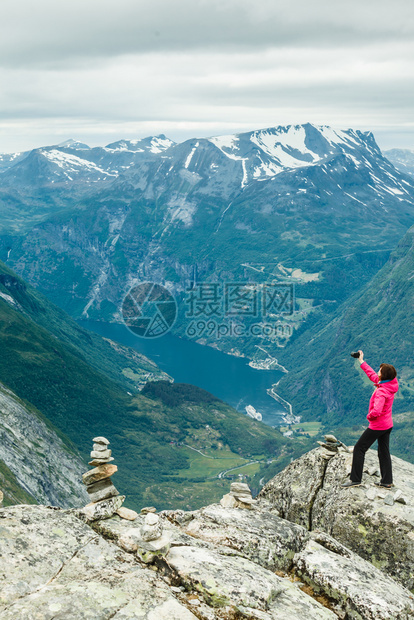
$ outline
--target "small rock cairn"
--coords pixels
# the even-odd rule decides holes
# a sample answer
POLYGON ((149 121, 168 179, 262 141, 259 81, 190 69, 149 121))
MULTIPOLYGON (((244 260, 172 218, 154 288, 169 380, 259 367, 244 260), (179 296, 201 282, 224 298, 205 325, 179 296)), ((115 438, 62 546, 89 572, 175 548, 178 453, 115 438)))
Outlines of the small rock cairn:
POLYGON ((233 508, 252 509, 256 501, 252 497, 251 491, 249 487, 246 483, 236 482, 232 482, 230 489, 230 493, 224 495, 222 499, 220 500, 220 504, 225 508, 233 508))
POLYGON ((105 437, 95 437, 93 440, 93 449, 90 454, 92 460, 88 464, 94 466, 94 468, 82 475, 83 482, 86 486, 91 502, 80 511, 87 521, 93 521, 108 518, 121 511, 120 516, 132 520, 133 515, 137 516, 137 514, 125 508, 121 509, 126 496, 121 496, 115 487, 112 482, 111 477, 118 469, 116 465, 110 464, 114 459, 111 455, 112 451, 108 448, 109 442, 105 437), (127 513, 133 513, 129 517, 127 513))
POLYGON ((171 544, 171 539, 170 532, 163 532, 163 523, 159 515, 154 512, 155 508, 151 507, 142 509, 137 521, 142 525, 124 531, 119 539, 119 543, 122 548, 129 552, 136 553, 139 559, 145 563, 152 563, 156 557, 164 557, 169 551, 171 544))
POLYGON ((336 453, 338 453, 341 447, 346 452, 350 452, 347 446, 337 439, 334 435, 329 434, 324 436, 325 442, 320 441, 316 442, 322 447, 328 451, 328 453, 332 453, 329 455, 332 456, 336 453))

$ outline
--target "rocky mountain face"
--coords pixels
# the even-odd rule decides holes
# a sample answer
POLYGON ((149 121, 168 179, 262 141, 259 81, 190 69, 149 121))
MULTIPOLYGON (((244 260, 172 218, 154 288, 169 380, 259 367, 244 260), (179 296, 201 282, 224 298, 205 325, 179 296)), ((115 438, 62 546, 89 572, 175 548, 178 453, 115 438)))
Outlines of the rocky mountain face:
MULTIPOLYGON (((176 145, 163 136, 135 142, 121 141, 101 149, 69 144, 39 149, 23 157, 5 158, 0 179, 0 257, 74 316, 120 321, 120 306, 125 295, 134 283, 145 280, 164 283, 179 301, 179 316, 174 330, 187 338, 186 290, 196 282, 246 282, 260 287, 264 282, 296 285, 296 304, 289 320, 295 329, 315 313, 328 312, 371 278, 385 262, 390 251, 414 220, 414 182, 384 158, 371 133, 333 130, 328 127, 308 125, 278 127, 235 135, 191 140, 176 145)), ((249 336, 224 336, 218 345, 225 350, 238 350, 253 357, 259 338, 249 336)), ((262 335, 263 341, 275 352, 281 343, 274 336, 262 335)), ((213 342, 214 336, 202 335, 206 342, 213 342)))
MULTIPOLYGON (((35 616, 39 618, 73 618, 97 620, 147 618, 151 620, 229 620, 243 618, 254 620, 291 620, 349 618, 369 620, 409 620, 414 614, 412 542, 414 470, 408 463, 396 462, 396 481, 405 503, 390 501, 379 492, 372 484, 373 478, 369 473, 364 481, 368 488, 342 489, 338 485, 349 470, 349 454, 341 450, 334 454, 320 447, 294 462, 269 483, 257 499, 245 508, 229 508, 217 503, 192 512, 173 510, 155 514, 147 507, 130 522, 118 516, 86 523, 81 511, 38 506, 14 506, 0 510, 0 519, 3 535, 0 539, 1 567, 0 614, 5 620, 35 616), (340 541, 348 527, 350 535, 344 543, 340 541)), ((369 469, 374 457, 369 456, 369 469)))
MULTIPOLYGON (((22 401, 2 384, 0 384, 0 460, 14 476, 18 486, 23 489, 38 503, 57 505, 67 508, 77 506, 88 498, 80 479, 85 465, 74 447, 70 447, 62 441, 50 424, 32 407, 22 401)), ((13 503, 15 489, 8 489, 0 483, 5 492, 4 503, 13 503)))
POLYGON ((409 149, 391 149, 383 152, 387 158, 396 168, 402 172, 410 175, 414 175, 414 151, 409 149))

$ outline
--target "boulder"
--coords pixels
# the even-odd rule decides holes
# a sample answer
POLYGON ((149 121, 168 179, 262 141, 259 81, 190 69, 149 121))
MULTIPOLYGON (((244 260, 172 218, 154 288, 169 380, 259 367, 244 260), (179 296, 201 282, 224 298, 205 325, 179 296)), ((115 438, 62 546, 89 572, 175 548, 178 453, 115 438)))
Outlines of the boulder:
POLYGON ((86 521, 90 522, 102 519, 106 519, 112 517, 115 513, 122 505, 125 500, 125 496, 118 495, 95 503, 90 503, 78 511, 79 516, 86 521))
POLYGON ((138 517, 138 513, 137 513, 133 510, 129 509, 125 507, 120 507, 115 513, 123 519, 124 519, 128 521, 134 521, 138 517))
POLYGON ((303 547, 304 541, 308 541, 310 534, 304 528, 289 522, 265 510, 261 511, 243 511, 218 505, 211 505, 188 514, 190 518, 184 520, 182 511, 166 511, 169 520, 181 527, 183 531, 193 538, 205 541, 215 546, 227 547, 236 552, 270 570, 289 572, 293 567, 292 560, 294 555, 303 547))
MULTIPOLYGON (((289 522, 271 513, 263 501, 261 508, 251 512, 227 509, 215 504, 183 515, 182 511, 167 511, 168 518, 191 536, 194 542, 202 540, 210 544, 209 548, 225 556, 224 547, 228 547, 232 556, 239 555, 279 575, 287 576, 294 574, 310 588, 309 594, 324 597, 326 602, 331 600, 332 608, 341 618, 397 618, 407 620, 414 611, 414 598, 410 592, 387 575, 324 532, 309 532, 301 526, 289 522)), ((166 559, 169 563, 174 544, 166 559)))
POLYGON ((245 558, 224 556, 216 551, 189 546, 173 546, 166 557, 169 569, 177 575, 186 586, 198 592, 208 605, 218 609, 222 614, 217 617, 231 618, 238 614, 249 618, 295 620, 299 618, 326 619, 335 619, 336 615, 309 596, 304 593, 288 579, 280 577, 245 558))
POLYGON ((158 514, 137 515, 134 526, 117 515, 87 525, 78 518, 79 512, 35 506, 19 506, 0 510, 0 583, 0 617, 9 620, 17 618, 52 618, 93 620, 146 618, 150 620, 194 620, 193 609, 200 620, 219 620, 241 618, 260 620, 282 620, 354 618, 407 620, 414 616, 413 596, 408 590, 326 533, 318 531, 311 532, 276 515, 270 502, 263 499, 251 512, 214 505, 193 512, 167 511, 158 514), (143 540, 143 529, 161 526, 162 535, 154 540, 143 540))
MULTIPOLYGON (((340 486, 350 472, 352 455, 343 452, 335 455, 327 462, 323 457, 323 450, 318 447, 290 464, 264 487, 259 495, 259 501, 270 502, 271 510, 280 516, 299 524, 310 530, 322 530, 386 572, 409 589, 414 589, 414 465, 393 456, 394 481, 406 500, 406 505, 396 502, 390 505, 384 503, 387 493, 377 489, 375 497, 371 487, 378 478, 365 474, 362 487, 344 489, 340 486), (367 488, 370 492, 367 498, 367 488)), ((371 450, 366 455, 367 470, 379 465, 377 454, 371 450)))
POLYGON ((337 549, 335 554, 314 540, 309 540, 303 550, 294 557, 294 563, 297 568, 297 574, 315 590, 327 592, 331 598, 338 602, 339 608, 345 613, 347 618, 359 617, 365 620, 387 620, 391 618, 404 620, 414 616, 414 597, 402 586, 385 575, 379 570, 346 549, 342 553, 337 549))

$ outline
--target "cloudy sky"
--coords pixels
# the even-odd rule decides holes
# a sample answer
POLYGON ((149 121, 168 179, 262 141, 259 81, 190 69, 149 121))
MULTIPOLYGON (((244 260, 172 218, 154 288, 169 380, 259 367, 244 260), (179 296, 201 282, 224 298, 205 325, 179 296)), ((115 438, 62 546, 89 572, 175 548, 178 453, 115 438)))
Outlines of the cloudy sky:
POLYGON ((93 145, 106 144, 122 137, 133 138, 162 133, 178 141, 191 137, 207 136, 278 125, 309 122, 374 131, 381 147, 414 147, 414 2, 405 0, 190 0, 0 0, 0 152, 9 152, 57 143, 72 137, 93 145))

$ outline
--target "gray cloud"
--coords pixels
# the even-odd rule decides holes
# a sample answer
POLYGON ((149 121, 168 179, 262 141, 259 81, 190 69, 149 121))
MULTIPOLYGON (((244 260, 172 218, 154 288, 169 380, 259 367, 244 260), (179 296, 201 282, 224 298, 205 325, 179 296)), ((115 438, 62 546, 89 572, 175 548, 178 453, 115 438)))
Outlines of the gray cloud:
POLYGON ((154 51, 202 49, 219 49, 236 50, 284 46, 319 47, 365 45, 374 41, 412 40, 414 32, 412 4, 406 0, 379 0, 373 1, 355 0, 317 1, 301 0, 255 0, 125 0, 37 0, 3 0, 1 20, 0 56, 2 65, 45 64, 95 58, 154 51))
POLYGON ((414 62, 413 9, 407 0, 396 0, 391 7, 389 0, 335 2, 294 0, 288 3, 277 0, 168 0, 116 0, 15 1, 3 0, 0 27, 0 151, 18 150, 73 137, 94 143, 105 143, 117 138, 165 132, 175 139, 307 121, 338 126, 377 130, 388 141, 395 135, 401 143, 414 133, 414 62))

